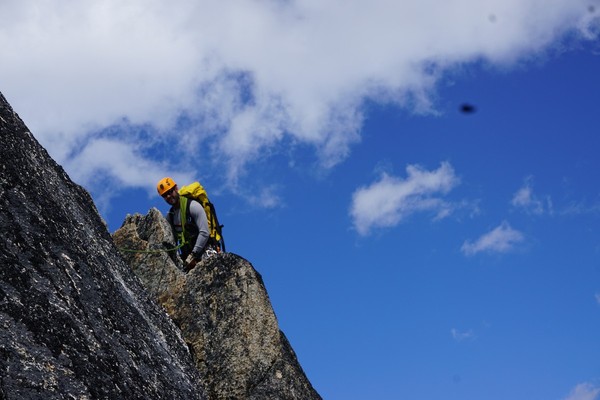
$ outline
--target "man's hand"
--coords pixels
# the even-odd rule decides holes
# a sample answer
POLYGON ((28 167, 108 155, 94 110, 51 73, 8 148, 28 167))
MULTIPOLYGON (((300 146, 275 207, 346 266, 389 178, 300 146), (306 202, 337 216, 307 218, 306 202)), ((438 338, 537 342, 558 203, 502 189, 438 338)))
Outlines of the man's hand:
POLYGON ((193 253, 189 254, 185 261, 184 267, 186 272, 187 272, 194 268, 199 260, 195 257, 193 253))

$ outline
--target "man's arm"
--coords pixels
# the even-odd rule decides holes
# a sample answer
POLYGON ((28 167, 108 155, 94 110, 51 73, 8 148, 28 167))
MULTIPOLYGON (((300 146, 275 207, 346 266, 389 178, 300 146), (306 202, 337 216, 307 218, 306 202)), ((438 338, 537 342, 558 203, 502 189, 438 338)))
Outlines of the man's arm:
POLYGON ((192 252, 197 254, 201 254, 210 236, 206 214, 204 209, 200 203, 196 201, 190 201, 188 206, 189 208, 190 216, 196 225, 199 231, 199 233, 193 248, 192 252))

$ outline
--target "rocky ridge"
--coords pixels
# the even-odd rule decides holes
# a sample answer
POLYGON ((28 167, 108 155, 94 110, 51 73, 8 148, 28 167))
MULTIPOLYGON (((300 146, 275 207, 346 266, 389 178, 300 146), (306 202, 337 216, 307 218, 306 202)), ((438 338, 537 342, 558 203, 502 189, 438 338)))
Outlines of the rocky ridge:
POLYGON ((158 210, 153 209, 146 215, 128 216, 122 227, 113 236, 118 246, 125 249, 137 249, 145 252, 125 252, 124 257, 157 302, 162 305, 181 331, 191 350, 210 399, 321 399, 305 375, 286 337, 280 330, 261 276, 248 261, 234 254, 224 253, 203 261, 188 273, 183 272, 180 258, 175 254, 162 251, 151 252, 157 249, 170 249, 175 247, 173 235, 166 220, 158 210))

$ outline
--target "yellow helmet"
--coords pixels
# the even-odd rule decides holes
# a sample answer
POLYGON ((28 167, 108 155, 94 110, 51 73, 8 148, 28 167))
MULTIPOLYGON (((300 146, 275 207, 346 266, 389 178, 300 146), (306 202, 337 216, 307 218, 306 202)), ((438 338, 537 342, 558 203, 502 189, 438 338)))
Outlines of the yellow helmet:
POLYGON ((158 193, 162 196, 162 195, 176 186, 176 183, 169 177, 165 177, 159 181, 157 185, 157 189, 158 193))

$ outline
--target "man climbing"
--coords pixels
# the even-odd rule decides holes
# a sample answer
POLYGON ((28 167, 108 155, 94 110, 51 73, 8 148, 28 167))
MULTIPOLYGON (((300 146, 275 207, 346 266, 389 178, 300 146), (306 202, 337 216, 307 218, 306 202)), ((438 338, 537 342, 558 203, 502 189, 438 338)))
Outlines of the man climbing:
POLYGON ((207 217, 204 208, 200 203, 193 199, 189 199, 180 195, 177 185, 170 177, 165 177, 158 182, 157 187, 158 192, 171 207, 166 217, 170 224, 181 248, 180 247, 181 256, 184 261, 184 268, 186 272, 194 268, 201 259, 207 258, 217 253, 216 247, 209 242, 210 232, 207 217))

